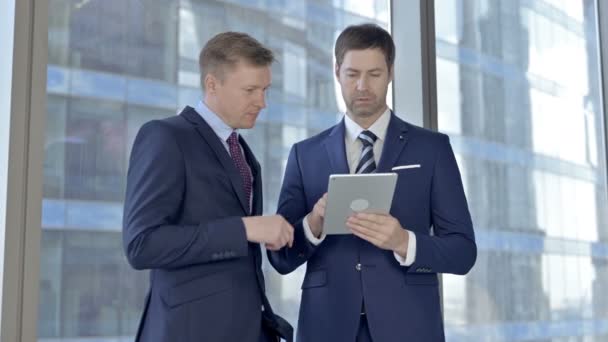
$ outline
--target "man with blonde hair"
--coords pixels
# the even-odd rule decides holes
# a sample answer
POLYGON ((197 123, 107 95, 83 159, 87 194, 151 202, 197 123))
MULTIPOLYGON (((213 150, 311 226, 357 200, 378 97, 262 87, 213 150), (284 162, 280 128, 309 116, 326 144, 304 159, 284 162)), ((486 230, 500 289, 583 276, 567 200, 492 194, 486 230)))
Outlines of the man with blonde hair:
POLYGON ((178 116, 148 122, 139 131, 131 153, 125 202, 123 240, 128 261, 136 269, 149 269, 151 284, 136 341, 148 342, 251 341, 277 341, 281 337, 291 341, 292 329, 287 322, 274 314, 265 294, 260 243, 272 251, 293 243, 293 228, 281 215, 262 216, 262 189, 260 165, 238 130, 253 128, 260 111, 266 106, 265 95, 271 83, 271 65, 274 59, 272 52, 246 33, 226 32, 214 36, 202 50, 199 59, 204 97, 195 107, 186 107, 178 116))

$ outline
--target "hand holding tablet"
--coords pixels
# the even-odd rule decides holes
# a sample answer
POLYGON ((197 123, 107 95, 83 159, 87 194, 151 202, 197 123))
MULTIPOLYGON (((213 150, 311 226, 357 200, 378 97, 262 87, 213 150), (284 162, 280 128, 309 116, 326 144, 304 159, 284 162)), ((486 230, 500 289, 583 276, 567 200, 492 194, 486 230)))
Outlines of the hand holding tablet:
POLYGON ((329 179, 328 194, 323 226, 323 232, 326 234, 351 234, 351 230, 346 227, 346 220, 353 212, 382 213, 389 213, 391 207, 397 179, 397 173, 371 173, 367 174, 351 174, 331 175, 329 179))

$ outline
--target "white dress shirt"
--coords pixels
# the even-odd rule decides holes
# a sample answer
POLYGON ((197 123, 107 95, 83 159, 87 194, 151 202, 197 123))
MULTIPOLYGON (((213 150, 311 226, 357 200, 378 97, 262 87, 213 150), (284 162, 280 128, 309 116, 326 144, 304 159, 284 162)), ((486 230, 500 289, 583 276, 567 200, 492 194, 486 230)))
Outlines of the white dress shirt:
MULTIPOLYGON (((344 116, 345 132, 345 147, 347 160, 351 174, 355 173, 356 168, 360 158, 362 147, 362 142, 357 138, 364 129, 355 122, 347 115, 344 116)), ((380 159, 386 135, 387 130, 391 115, 391 111, 388 109, 370 126, 368 130, 375 134, 377 138, 373 147, 374 159, 377 166, 380 159)), ((394 252, 394 256, 401 266, 410 266, 415 262, 416 250, 416 237, 413 232, 406 230, 408 234, 408 250, 405 258, 394 252)), ((314 245, 318 245, 325 239, 326 235, 323 231, 320 237, 316 238, 312 233, 308 221, 308 214, 303 220, 303 224, 304 232, 308 240, 314 245)))

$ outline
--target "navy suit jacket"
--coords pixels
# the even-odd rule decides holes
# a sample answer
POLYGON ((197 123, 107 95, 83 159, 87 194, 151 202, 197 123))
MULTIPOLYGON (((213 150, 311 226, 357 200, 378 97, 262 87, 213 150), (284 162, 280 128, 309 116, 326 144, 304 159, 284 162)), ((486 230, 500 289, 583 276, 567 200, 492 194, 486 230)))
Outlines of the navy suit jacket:
POLYGON ((390 172, 394 166, 417 164, 421 167, 397 170, 398 179, 390 213, 406 228, 416 235, 417 244, 415 261, 409 268, 399 265, 392 251, 383 250, 353 235, 330 235, 317 247, 308 241, 303 231, 302 220, 312 209, 320 197, 327 191, 329 174, 349 174, 344 142, 345 130, 344 121, 318 135, 294 145, 289 156, 277 211, 295 226, 294 247, 268 253, 271 264, 282 274, 289 273, 307 261, 307 269, 303 284, 298 329, 298 342, 355 341, 363 301, 373 342, 403 341, 414 342, 444 341, 437 273, 466 274, 476 261, 476 248, 472 224, 457 164, 447 136, 411 125, 391 114, 383 149, 376 172, 390 172), (434 231, 434 237, 429 233, 432 226, 434 231))
MULTIPOLYGON (((213 130, 193 108, 186 107, 179 116, 148 122, 140 129, 133 145, 128 174, 123 227, 123 241, 128 261, 136 269, 150 269, 150 287, 136 340, 148 342, 199 341, 259 341, 263 321, 270 325, 282 323, 281 328, 289 329, 285 322, 274 316, 265 295, 260 246, 247 241, 242 217, 249 215, 249 202, 245 197, 241 178, 228 152, 213 130)), ((247 144, 241 138, 240 142, 254 177, 252 215, 262 215, 262 188, 260 166, 247 144)))

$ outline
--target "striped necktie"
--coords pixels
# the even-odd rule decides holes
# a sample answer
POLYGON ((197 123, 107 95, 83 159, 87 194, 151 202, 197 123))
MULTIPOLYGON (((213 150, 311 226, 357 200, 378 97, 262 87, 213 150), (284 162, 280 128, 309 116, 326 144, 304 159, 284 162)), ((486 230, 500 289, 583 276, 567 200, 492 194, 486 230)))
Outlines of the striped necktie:
POLYGON ((376 164, 374 158, 373 150, 373 146, 377 138, 375 134, 368 130, 364 130, 359 134, 358 139, 361 141, 363 146, 359 162, 356 168, 356 174, 371 173, 376 170, 376 164))

